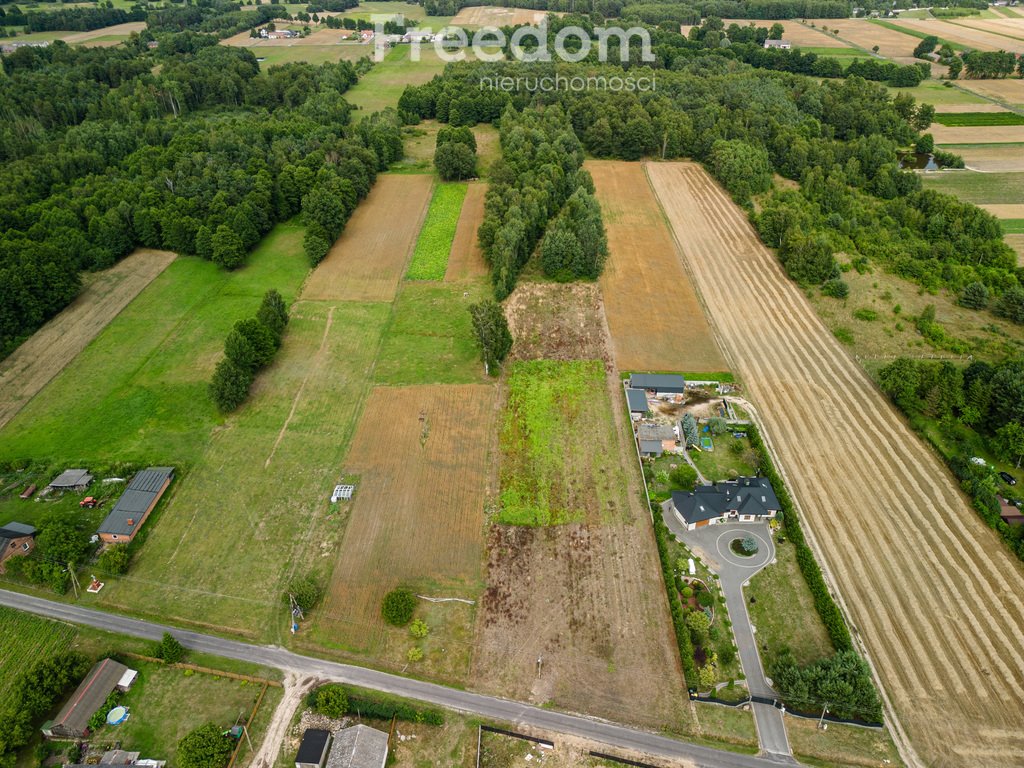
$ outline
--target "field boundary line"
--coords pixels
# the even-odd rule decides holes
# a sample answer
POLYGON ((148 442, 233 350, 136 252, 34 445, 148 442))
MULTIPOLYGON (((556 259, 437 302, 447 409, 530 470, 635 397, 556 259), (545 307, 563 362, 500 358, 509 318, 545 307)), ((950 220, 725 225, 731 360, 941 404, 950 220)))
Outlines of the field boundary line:
POLYGON ((316 355, 316 360, 304 377, 296 394, 293 399, 289 413, 276 438, 270 454, 264 464, 264 469, 268 468, 284 435, 294 416, 308 381, 315 371, 319 370, 319 364, 324 352, 332 325, 335 306, 331 306, 328 311, 324 329, 316 355))

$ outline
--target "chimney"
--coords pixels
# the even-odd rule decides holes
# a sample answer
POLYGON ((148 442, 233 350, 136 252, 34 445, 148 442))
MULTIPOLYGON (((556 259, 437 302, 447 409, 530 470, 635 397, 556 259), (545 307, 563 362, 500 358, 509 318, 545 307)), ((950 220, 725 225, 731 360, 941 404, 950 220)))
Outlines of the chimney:
POLYGON ((129 526, 133 526, 135 521, 134 522, 134 518, 128 518, 127 521, 127 525, 129 526))

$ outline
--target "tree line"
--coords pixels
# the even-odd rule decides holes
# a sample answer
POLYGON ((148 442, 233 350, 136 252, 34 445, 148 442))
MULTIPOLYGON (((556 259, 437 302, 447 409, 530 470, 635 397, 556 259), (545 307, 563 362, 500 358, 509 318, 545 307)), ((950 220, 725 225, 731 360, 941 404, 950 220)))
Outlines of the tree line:
POLYGON ((352 209, 368 192, 378 172, 401 153, 400 129, 395 115, 368 118, 355 127, 349 125, 350 107, 341 96, 357 79, 356 70, 347 62, 322 65, 291 64, 261 72, 251 51, 216 45, 216 38, 187 32, 163 37, 156 52, 142 44, 114 49, 73 49, 59 42, 42 49, 26 48, 2 59, 7 76, 0 83, 8 118, 0 130, 0 281, 7 288, 0 296, 0 354, 5 354, 77 295, 80 271, 106 268, 137 246, 165 249, 210 259, 230 269, 242 264, 248 251, 276 223, 303 212, 314 230, 334 238, 352 209), (318 198, 337 193, 344 206, 340 220, 333 208, 318 218, 313 208, 318 198), (216 120, 205 119, 208 110, 217 110, 216 120))
POLYGON ((100 7, 63 7, 54 10, 40 11, 24 11, 16 5, 0 8, 0 26, 24 26, 27 33, 50 31, 89 31, 128 22, 145 21, 147 11, 137 6, 128 11, 123 9, 100 7))
MULTIPOLYGON (((640 18, 649 23, 658 23, 664 20, 682 18, 689 20, 677 23, 698 23, 703 16, 752 19, 827 18, 849 18, 852 4, 843 0, 693 0, 683 3, 676 0, 596 0, 591 5, 592 15, 599 19, 623 18, 640 18), (657 12, 663 8, 662 15, 657 12)), ((573 0, 500 0, 494 5, 557 12, 573 12, 577 7, 573 0)), ((460 9, 483 4, 480 0, 421 0, 427 16, 451 16, 457 14, 460 9)))
POLYGON ((1019 467, 1024 459, 1024 360, 1016 358, 993 364, 977 360, 962 369, 951 362, 918 361, 900 357, 878 372, 878 382, 881 388, 908 417, 914 430, 935 444, 936 440, 928 426, 937 423, 941 441, 936 445, 984 521, 999 534, 1018 557, 1024 561, 1024 527, 1007 525, 1000 517, 999 488, 1000 479, 991 466, 970 461, 980 442, 1001 460, 1019 467))

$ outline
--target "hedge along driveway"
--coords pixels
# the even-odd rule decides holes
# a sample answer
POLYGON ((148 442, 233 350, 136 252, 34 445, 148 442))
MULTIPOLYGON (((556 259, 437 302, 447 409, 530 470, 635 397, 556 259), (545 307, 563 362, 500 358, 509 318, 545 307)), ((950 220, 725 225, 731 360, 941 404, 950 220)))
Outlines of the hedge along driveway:
POLYGON ((416 246, 406 277, 410 280, 420 280, 439 281, 444 279, 448 260, 467 188, 466 183, 444 183, 436 186, 425 221, 419 235, 416 246))

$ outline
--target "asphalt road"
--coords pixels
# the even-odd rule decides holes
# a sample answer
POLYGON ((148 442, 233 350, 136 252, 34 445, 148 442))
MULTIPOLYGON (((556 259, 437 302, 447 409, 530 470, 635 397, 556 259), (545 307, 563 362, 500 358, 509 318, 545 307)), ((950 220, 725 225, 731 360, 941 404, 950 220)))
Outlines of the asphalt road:
MULTIPOLYGON (((768 683, 763 668, 748 613, 742 585, 774 559, 774 544, 767 525, 746 523, 712 525, 688 532, 672 512, 664 511, 663 518, 671 531, 700 555, 705 564, 718 574, 737 645, 738 653, 748 689, 753 696, 777 699, 777 694, 768 683), (753 535, 759 540, 760 552, 748 559, 736 555, 729 550, 729 542, 736 537, 753 535)), ((780 762, 793 763, 782 711, 769 704, 753 703, 752 708, 757 728, 759 743, 764 754, 780 762)))
POLYGON ((607 722, 558 712, 499 698, 463 691, 365 668, 303 656, 279 647, 259 646, 184 630, 4 590, 0 590, 0 605, 22 610, 49 618, 84 625, 111 632, 153 640, 159 640, 165 632, 170 632, 187 648, 295 673, 382 691, 497 721, 528 726, 554 733, 572 735, 599 743, 658 756, 687 760, 706 768, 766 768, 779 765, 780 757, 744 755, 700 746, 607 722))

